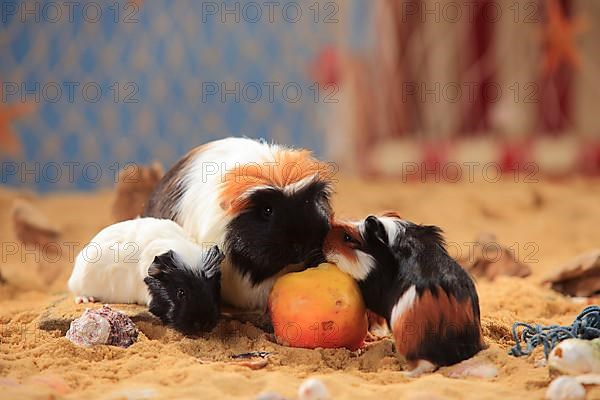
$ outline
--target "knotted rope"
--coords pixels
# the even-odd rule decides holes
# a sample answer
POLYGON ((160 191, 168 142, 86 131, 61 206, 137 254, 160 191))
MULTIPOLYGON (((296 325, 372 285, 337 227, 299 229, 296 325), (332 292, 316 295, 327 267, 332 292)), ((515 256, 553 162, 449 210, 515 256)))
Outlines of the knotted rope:
POLYGON ((544 353, 547 359, 550 352, 557 344, 563 340, 571 338, 575 338, 591 340, 600 337, 600 306, 594 305, 587 307, 578 315, 570 326, 561 326, 557 325, 543 326, 538 324, 534 326, 521 322, 515 323, 512 328, 512 334, 516 344, 511 349, 509 354, 515 356, 529 355, 535 348, 541 344, 544 346, 544 353), (525 343, 525 348, 522 348, 521 342, 525 343), (519 328, 523 328, 521 332, 519 334, 519 328))

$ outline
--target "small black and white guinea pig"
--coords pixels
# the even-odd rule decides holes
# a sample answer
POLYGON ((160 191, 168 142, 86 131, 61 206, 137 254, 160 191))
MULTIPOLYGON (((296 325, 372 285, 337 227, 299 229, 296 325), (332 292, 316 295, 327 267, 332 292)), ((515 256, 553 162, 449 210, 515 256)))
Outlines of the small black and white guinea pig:
POLYGON ((357 280, 365 301, 367 308, 386 318, 394 337, 397 351, 408 360, 411 377, 434 370, 440 366, 451 365, 471 357, 484 348, 484 344, 481 330, 478 296, 472 278, 447 253, 439 227, 419 225, 401 219, 393 212, 380 217, 370 216, 360 222, 335 222, 326 239, 323 250, 325 257, 357 280))
POLYGON ((269 293, 276 278, 284 273, 304 268, 304 262, 313 252, 320 252, 329 224, 331 209, 329 199, 332 189, 332 166, 316 160, 308 150, 296 149, 246 138, 233 137, 210 142, 191 150, 166 173, 147 202, 145 216, 171 219, 180 224, 191 237, 199 243, 208 242, 218 244, 226 255, 222 268, 222 297, 225 302, 242 309, 258 309, 266 307, 269 293))
POLYGON ((149 310, 164 322, 185 334, 195 334, 202 331, 210 331, 216 324, 220 314, 220 264, 224 256, 216 245, 206 251, 192 241, 179 225, 172 221, 152 218, 140 218, 114 224, 101 230, 78 254, 68 286, 75 295, 77 303, 99 301, 106 303, 136 303, 150 306, 149 310))

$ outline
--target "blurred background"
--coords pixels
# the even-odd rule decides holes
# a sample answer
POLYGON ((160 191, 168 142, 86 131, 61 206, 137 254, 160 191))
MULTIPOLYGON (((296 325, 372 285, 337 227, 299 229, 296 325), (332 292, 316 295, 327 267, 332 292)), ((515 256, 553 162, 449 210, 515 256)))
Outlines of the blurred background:
POLYGON ((312 149, 318 156, 339 163, 343 172, 371 176, 422 178, 457 165, 482 168, 491 163, 495 169, 563 177, 575 174, 597 174, 600 170, 600 120, 597 116, 600 72, 600 3, 594 0, 480 0, 274 1, 134 1, 1 1, 0 38, 0 183, 42 191, 90 189, 113 185, 117 171, 132 163, 148 164, 158 160, 166 169, 189 149, 204 142, 232 135, 255 137, 312 149))

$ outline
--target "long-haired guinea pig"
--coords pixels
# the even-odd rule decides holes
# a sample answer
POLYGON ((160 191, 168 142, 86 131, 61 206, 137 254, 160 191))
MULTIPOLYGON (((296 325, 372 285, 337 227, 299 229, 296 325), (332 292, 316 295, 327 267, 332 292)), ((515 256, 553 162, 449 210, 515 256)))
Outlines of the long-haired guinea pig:
POLYGON ((419 225, 401 219, 395 214, 390 213, 380 217, 371 216, 360 222, 335 222, 326 239, 323 250, 325 257, 357 280, 367 307, 376 313, 385 317, 392 330, 398 352, 408 360, 412 376, 433 370, 439 366, 451 365, 471 357, 484 348, 481 329, 478 297, 472 278, 447 253, 439 227, 419 225))
POLYGON ((68 285, 70 291, 75 294, 77 302, 99 301, 107 303, 136 303, 150 306, 149 310, 164 322, 185 334, 191 334, 211 330, 217 323, 220 313, 220 264, 224 256, 216 245, 206 251, 190 240, 181 227, 172 221, 152 218, 141 218, 114 224, 100 231, 78 254, 68 285))
POLYGON ((245 309, 265 308, 268 294, 276 277, 291 270, 302 269, 304 261, 310 254, 321 250, 324 238, 329 228, 331 181, 332 172, 330 166, 317 160, 306 150, 298 150, 245 138, 229 138, 208 143, 192 150, 167 172, 150 198, 145 212, 147 216, 172 219, 178 223, 198 242, 212 242, 220 246, 226 255, 222 268, 222 298, 231 305, 245 309))

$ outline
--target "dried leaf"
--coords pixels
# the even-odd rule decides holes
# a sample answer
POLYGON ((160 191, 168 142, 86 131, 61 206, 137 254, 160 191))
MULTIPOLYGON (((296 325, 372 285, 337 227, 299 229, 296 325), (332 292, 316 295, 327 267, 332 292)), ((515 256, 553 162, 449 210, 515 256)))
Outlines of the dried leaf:
POLYGON ((14 231, 17 238, 24 244, 34 244, 43 247, 52 242, 56 242, 61 232, 44 214, 31 203, 25 200, 16 200, 11 211, 14 231))
POLYGON ((600 249, 584 253, 579 255, 556 269, 544 282, 552 287, 552 289, 567 295, 581 297, 589 297, 594 295, 600 293, 600 249))
POLYGON ((149 166, 144 166, 131 164, 120 171, 118 175, 118 181, 116 185, 116 196, 112 208, 112 212, 113 218, 117 221, 122 221, 135 218, 143 214, 147 201, 164 174, 164 169, 160 163, 156 162, 149 166))
POLYGON ((513 251, 497 243, 495 235, 488 233, 483 233, 476 239, 475 246, 473 246, 473 253, 458 259, 457 260, 464 268, 476 277, 484 277, 490 280, 494 280, 499 275, 523 277, 528 277, 531 273, 530 267, 516 259, 513 251))

